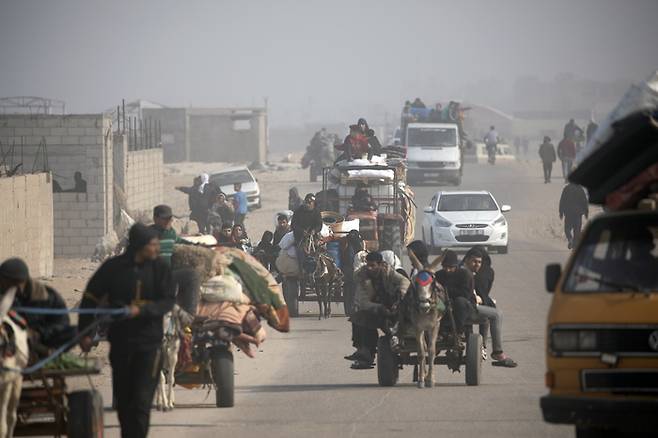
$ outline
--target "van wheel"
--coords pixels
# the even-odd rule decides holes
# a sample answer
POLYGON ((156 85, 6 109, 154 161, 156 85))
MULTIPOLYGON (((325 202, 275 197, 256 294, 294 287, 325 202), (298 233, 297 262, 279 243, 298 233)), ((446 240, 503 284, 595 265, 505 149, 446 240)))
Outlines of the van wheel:
POLYGON ((456 178, 455 177, 454 182, 453 180, 455 186, 460 186, 462 183, 462 177, 461 175, 456 178))

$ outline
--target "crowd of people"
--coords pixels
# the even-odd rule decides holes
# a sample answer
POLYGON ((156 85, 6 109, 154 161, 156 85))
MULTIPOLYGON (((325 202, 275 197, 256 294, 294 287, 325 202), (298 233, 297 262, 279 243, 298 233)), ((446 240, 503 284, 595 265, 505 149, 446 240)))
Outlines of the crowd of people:
MULTIPOLYGON (((402 347, 404 340, 399 334, 404 330, 399 326, 404 324, 410 278, 416 272, 407 273, 398 262, 383 252, 373 251, 365 256, 364 264, 353 272, 356 285, 354 311, 351 318, 352 326, 352 342, 355 352, 345 357, 352 362, 352 369, 372 369, 377 347, 378 329, 390 334, 393 349, 402 347)), ((485 342, 482 351, 482 357, 486 360, 488 356, 486 343, 490 332, 492 343, 492 365, 507 367, 517 367, 516 361, 503 352, 502 315, 491 292, 494 281, 494 272, 490 257, 484 247, 476 246, 469 250, 461 261, 453 250, 446 250, 442 256, 441 269, 434 274, 434 278, 447 291, 454 319, 454 328, 458 334, 457 342, 465 342, 465 333, 470 323, 476 323, 485 342)), ((428 260, 429 252, 425 243, 418 240, 409 244, 408 249, 426 268, 430 265, 428 260)), ((443 318, 440 330, 440 342, 451 336, 452 318, 443 318)))

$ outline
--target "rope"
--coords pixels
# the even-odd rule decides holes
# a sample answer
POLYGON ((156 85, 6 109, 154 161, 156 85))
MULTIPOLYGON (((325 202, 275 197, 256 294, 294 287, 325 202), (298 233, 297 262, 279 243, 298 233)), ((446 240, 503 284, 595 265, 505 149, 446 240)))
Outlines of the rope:
POLYGON ((102 315, 104 316, 98 319, 81 331, 73 338, 55 350, 48 356, 29 367, 22 370, 16 368, 0 367, 1 370, 20 372, 25 375, 33 373, 39 370, 75 345, 85 336, 99 325, 109 320, 111 316, 126 315, 130 312, 127 308, 109 309, 83 309, 79 308, 65 309, 34 308, 26 307, 15 307, 12 309, 19 313, 27 313, 43 315, 61 315, 71 313, 102 315))
POLYGON ((95 321, 77 334, 76 336, 55 350, 50 355, 31 366, 22 370, 22 374, 27 375, 35 372, 39 370, 76 344, 85 336, 98 326, 98 325, 107 321, 108 317, 104 317, 95 321))
POLYGON ((124 308, 115 308, 111 309, 103 308, 75 308, 67 309, 61 308, 57 309, 47 308, 19 307, 13 307, 12 309, 19 313, 43 315, 63 315, 71 313, 76 313, 86 315, 97 315, 120 316, 128 314, 128 309, 124 308))

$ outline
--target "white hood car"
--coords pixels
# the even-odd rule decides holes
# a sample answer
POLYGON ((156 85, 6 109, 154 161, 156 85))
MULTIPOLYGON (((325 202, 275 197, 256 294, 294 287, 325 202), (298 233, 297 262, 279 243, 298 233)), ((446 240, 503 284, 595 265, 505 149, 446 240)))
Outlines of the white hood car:
POLYGON ((248 201, 248 207, 251 209, 261 207, 261 195, 259 186, 256 179, 249 169, 245 166, 227 168, 210 176, 210 181, 216 183, 220 188, 230 199, 235 194, 234 184, 238 183, 242 184, 241 190, 246 193, 248 201))
POLYGON ((429 206, 425 207, 422 228, 422 238, 433 252, 439 251, 443 248, 458 247, 464 247, 469 248, 475 245, 482 245, 501 253, 508 253, 508 225, 503 213, 510 211, 511 207, 507 205, 500 206, 488 191, 441 191, 434 195, 429 206))

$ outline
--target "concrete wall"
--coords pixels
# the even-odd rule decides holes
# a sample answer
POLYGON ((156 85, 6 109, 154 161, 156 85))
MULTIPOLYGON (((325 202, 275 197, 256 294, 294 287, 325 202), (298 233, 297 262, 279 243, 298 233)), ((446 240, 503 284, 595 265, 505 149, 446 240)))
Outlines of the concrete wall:
POLYGON ((163 203, 163 153, 161 149, 148 149, 150 150, 131 151, 127 153, 125 180, 125 191, 128 207, 131 211, 144 210, 150 211, 155 205, 163 203))
POLYGON ((0 262, 9 257, 19 257, 25 260, 29 267, 33 277, 47 277, 52 275, 54 250, 53 245, 53 198, 51 177, 49 173, 33 174, 0 178, 0 203, 3 207, 0 211, 0 262))
POLYGON ((265 162, 267 158, 268 139, 267 126, 267 111, 262 108, 190 108, 176 109, 169 108, 165 109, 143 109, 144 117, 160 121, 162 129, 162 139, 165 162, 186 161, 227 162, 254 161, 265 162))
POLYGON ((120 187, 124 194, 126 202, 126 206, 131 213, 144 210, 151 211, 154 206, 163 202, 163 150, 159 148, 129 151, 125 135, 115 135, 113 152, 114 158, 114 183, 120 187))
POLYGON ((54 179, 66 191, 74 186, 73 173, 79 170, 87 183, 87 193, 53 193, 54 215, 55 256, 87 257, 92 254, 96 243, 113 229, 112 215, 113 211, 113 147, 111 118, 102 114, 85 115, 0 115, 0 140, 5 151, 14 144, 13 153, 9 159, 16 163, 23 160, 23 168, 29 170, 33 168, 51 170, 54 179), (45 142, 45 148, 38 145, 45 142))
POLYGON ((186 109, 182 108, 143 108, 142 113, 145 118, 150 118, 161 121, 162 131, 162 142, 163 160, 168 163, 186 161, 188 156, 189 144, 187 141, 187 124, 186 109))

